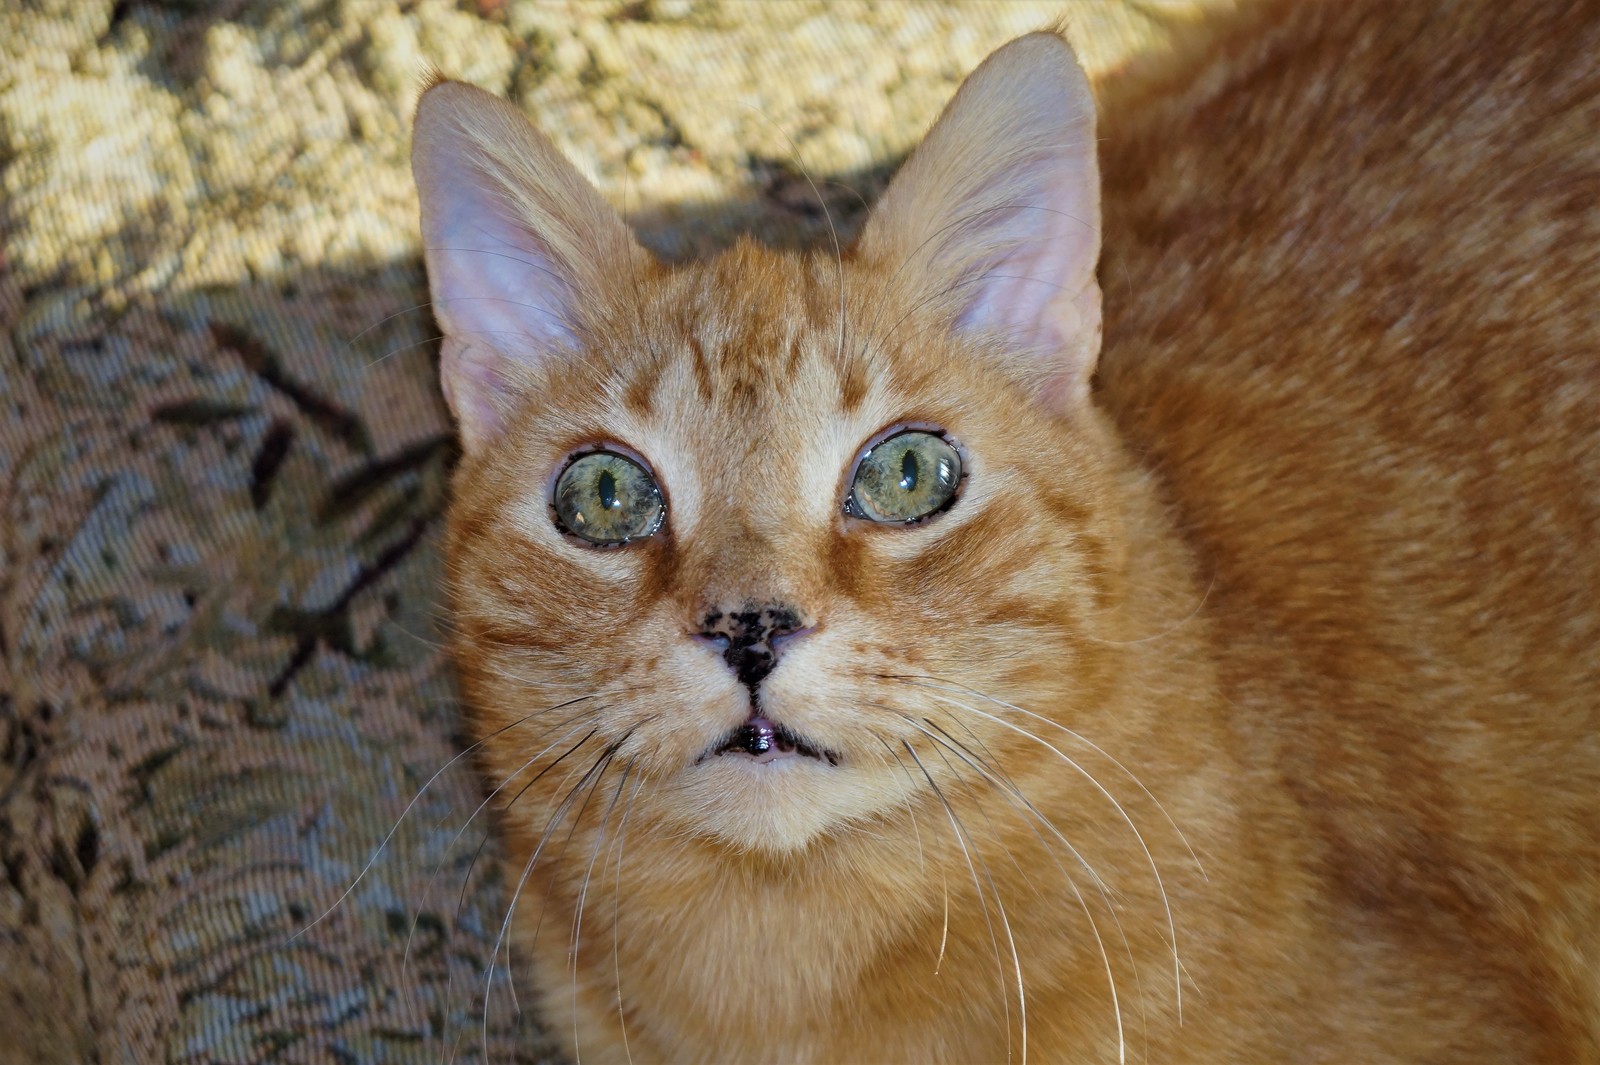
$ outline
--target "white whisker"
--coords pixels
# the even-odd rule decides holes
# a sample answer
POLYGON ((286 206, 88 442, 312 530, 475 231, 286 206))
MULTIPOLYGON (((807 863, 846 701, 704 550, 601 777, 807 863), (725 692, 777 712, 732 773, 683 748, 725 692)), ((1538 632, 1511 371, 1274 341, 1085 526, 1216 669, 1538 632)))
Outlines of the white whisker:
POLYGON ((491 951, 490 962, 485 974, 484 993, 484 1007, 482 1015, 482 1040, 486 1050, 487 1044, 488 1010, 493 974, 502 943, 507 942, 507 934, 522 892, 555 827, 563 820, 572 803, 587 782, 593 777, 593 785, 587 789, 585 804, 617 749, 619 743, 608 746, 568 793, 551 815, 518 880, 491 951))
MULTIPOLYGON (((1007 1061, 1012 1058, 1009 1002, 1009 995, 1006 989, 1003 964, 984 892, 972 860, 972 853, 967 844, 968 837, 964 826, 922 761, 908 741, 902 740, 903 745, 921 771, 946 811, 957 841, 967 862, 990 935, 999 975, 1007 1044, 1007 1061)), ((1022 991, 1022 977, 1015 947, 1001 901, 996 892, 995 901, 1003 922, 1017 968, 1016 972, 1020 999, 1022 991)), ((1022 1026, 1023 1046, 1023 1065, 1026 1065, 1026 1025, 1025 1004, 1023 1004, 1022 1026)), ((992 875, 990 881, 993 887, 992 875)))
MULTIPOLYGON (((569 738, 584 726, 579 724, 566 732, 511 773, 475 808, 446 846, 443 855, 430 876, 410 926, 402 959, 402 985, 406 987, 405 977, 411 954, 415 933, 439 875, 450 854, 475 819, 501 791, 537 761, 569 738)), ((466 884, 464 880, 462 894, 462 900, 458 900, 458 917, 461 903, 465 896, 466 884)), ((470 866, 466 879, 470 879, 471 871, 470 866)))
POLYGON ((937 679, 929 677, 903 677, 899 679, 923 682, 927 686, 972 695, 998 706, 1015 711, 1059 730, 1103 757, 1130 779, 1157 808, 1184 846, 1202 878, 1209 879, 1197 854, 1183 832, 1164 805, 1134 772, 1122 762, 1093 741, 1067 726, 1029 710, 972 688, 957 684, 945 687, 937 683, 928 683, 937 679))
POLYGON ((1172 948, 1176 995, 1179 1013, 1181 1017, 1182 975, 1175 921, 1159 867, 1145 839, 1121 803, 1091 774, 1072 758, 1044 739, 1023 728, 996 716, 936 694, 935 699, 981 717, 1034 741, 1054 753, 1092 785, 1112 806, 1134 835, 1154 876, 1164 909, 1172 948))
POLYGON ((616 869, 614 885, 612 928, 613 955, 618 1021, 628 1065, 633 1065, 630 1048, 623 1000, 620 967, 619 929, 620 921, 620 890, 623 870, 624 844, 628 818, 644 781, 642 772, 636 779, 634 790, 630 795, 620 820, 616 843, 616 869))
MULTIPOLYGON (((934 968, 933 975, 938 976, 946 953, 949 930, 949 900, 948 879, 942 861, 940 865, 943 899, 943 917, 941 937, 934 968)), ((926 863, 920 833, 912 804, 908 793, 905 804, 911 819, 918 845, 920 869, 925 873, 926 863)), ((916 783, 905 763, 882 736, 876 736, 905 774, 913 791, 916 789, 916 783)))
MULTIPOLYGON (((949 750, 996 788, 1020 813, 1024 808, 1006 794, 1008 790, 1016 795, 1022 802, 1068 849, 1075 859, 1087 869, 1098 887, 1100 896, 1119 931, 1138 986, 1138 975, 1130 944, 1103 882, 1073 845, 1039 812, 1014 783, 1007 782, 1003 787, 1001 780, 978 762, 968 758, 952 745, 908 717, 900 716, 940 746, 949 750)), ((1119 1063, 1126 1063, 1126 1047, 1124 1027, 1113 967, 1093 913, 1075 881, 1052 852, 1052 858, 1068 885, 1089 923, 1106 972, 1117 1032, 1119 1063)), ((1023 818, 1043 846, 1044 840, 1037 828, 1023 818)), ((1051 853, 1049 847, 1045 846, 1046 853, 1051 853)))
POLYGON ((579 1037, 578 986, 578 954, 581 936, 581 926, 588 888, 595 865, 606 839, 606 827, 633 769, 631 764, 625 765, 616 790, 603 814, 597 830, 597 838, 588 863, 576 903, 571 939, 569 945, 569 962, 572 977, 573 1041, 575 1065, 581 1065, 581 1049, 579 1037))
POLYGON ((590 693, 543 710, 529 714, 496 730, 452 757, 427 780, 408 803, 384 838, 352 882, 345 890, 322 914, 289 937, 291 941, 313 928, 328 916, 351 894, 374 865, 413 808, 431 786, 457 762, 490 740, 544 713, 596 697, 590 693))

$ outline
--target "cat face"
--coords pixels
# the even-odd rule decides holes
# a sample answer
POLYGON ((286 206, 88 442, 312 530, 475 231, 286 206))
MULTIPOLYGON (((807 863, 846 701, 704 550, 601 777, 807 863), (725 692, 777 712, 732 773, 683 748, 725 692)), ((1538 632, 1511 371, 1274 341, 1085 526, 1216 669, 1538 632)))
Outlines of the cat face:
POLYGON ((744 243, 713 262, 669 270, 653 263, 593 192, 511 108, 460 85, 435 86, 419 110, 416 159, 433 293, 445 333, 444 384, 466 443, 448 544, 460 666, 492 788, 534 789, 553 810, 605 773, 640 794, 640 817, 746 849, 785 852, 888 815, 960 763, 992 765, 1028 743, 994 703, 1093 706, 1109 664, 1092 634, 1117 597, 1121 552, 1103 429, 1086 401, 1099 327, 1092 110, 1081 75, 1058 40, 1042 34, 1016 43, 976 73, 895 182, 851 256, 783 257, 744 243))

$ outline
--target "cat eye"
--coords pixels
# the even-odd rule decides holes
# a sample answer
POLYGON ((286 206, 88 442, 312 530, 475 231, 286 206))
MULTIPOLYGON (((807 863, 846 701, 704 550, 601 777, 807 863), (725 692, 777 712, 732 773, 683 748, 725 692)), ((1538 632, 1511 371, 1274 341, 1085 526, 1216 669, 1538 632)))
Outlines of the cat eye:
POLYGON ((886 438, 869 448, 858 461, 845 507, 846 514, 875 522, 909 524, 931 516, 948 507, 954 500, 962 475, 961 455, 950 442, 937 433, 915 430, 908 430, 886 438))
POLYGON ((557 479, 552 501, 555 522, 563 530, 591 544, 599 546, 618 546, 654 534, 664 522, 665 506, 661 490, 653 475, 639 463, 625 456, 610 451, 593 451, 578 456, 570 462, 557 479))

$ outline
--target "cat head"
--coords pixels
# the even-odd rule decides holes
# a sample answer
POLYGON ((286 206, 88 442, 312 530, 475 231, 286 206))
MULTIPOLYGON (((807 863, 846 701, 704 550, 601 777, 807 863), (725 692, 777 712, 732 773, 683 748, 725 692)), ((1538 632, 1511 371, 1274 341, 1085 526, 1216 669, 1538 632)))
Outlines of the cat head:
POLYGON ((1099 199, 1093 101, 1084 75, 1059 37, 1034 33, 997 52, 972 75, 889 187, 855 246, 843 255, 784 256, 743 242, 712 261, 670 268, 653 261, 603 199, 514 108, 464 84, 437 83, 420 100, 413 151, 434 309, 444 332, 441 378, 463 442, 447 552, 456 626, 456 655, 491 786, 559 801, 601 775, 637 782, 640 817, 747 850, 789 852, 899 811, 910 793, 945 778, 965 759, 1038 758, 1001 707, 1051 706, 1091 715, 1112 666, 1098 634, 1117 603, 1123 554, 1108 433, 1091 405, 1089 385, 1100 340, 1099 199))

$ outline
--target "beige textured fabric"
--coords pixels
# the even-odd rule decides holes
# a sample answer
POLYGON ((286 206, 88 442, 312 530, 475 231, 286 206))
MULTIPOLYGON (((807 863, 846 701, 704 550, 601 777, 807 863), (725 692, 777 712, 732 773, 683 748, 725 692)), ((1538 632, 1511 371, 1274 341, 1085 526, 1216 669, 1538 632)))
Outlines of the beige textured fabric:
POLYGON ((454 446, 434 379, 437 335, 427 309, 407 155, 410 104, 426 63, 518 101, 585 167, 660 253, 677 258, 707 251, 752 225, 772 243, 815 244, 828 233, 801 159, 845 234, 965 72, 998 42, 1068 14, 1091 67, 1103 71, 1189 17, 1186 4, 1046 3, 931 5, 302 0, 278 3, 0 0, 0 1061, 189 1062, 482 1060, 542 1060, 535 1022, 516 1011, 503 964, 484 982, 506 903, 492 843, 474 863, 486 818, 461 828, 484 794, 463 758, 432 779, 457 752, 452 682, 441 657, 436 536, 454 446), (329 917, 295 937, 344 892, 415 797, 387 848, 329 917))

